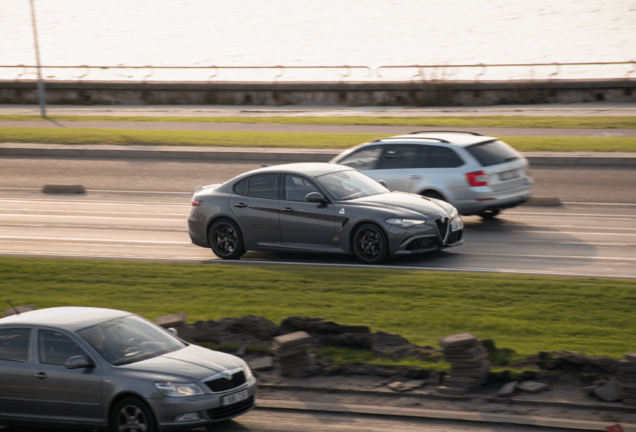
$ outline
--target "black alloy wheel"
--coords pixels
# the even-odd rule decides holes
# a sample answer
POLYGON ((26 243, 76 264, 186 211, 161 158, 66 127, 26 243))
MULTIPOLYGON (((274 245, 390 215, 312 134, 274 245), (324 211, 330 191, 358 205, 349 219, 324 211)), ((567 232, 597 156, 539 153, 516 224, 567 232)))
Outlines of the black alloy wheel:
POLYGON ((156 432, 156 427, 153 415, 145 403, 139 399, 134 397, 130 397, 122 400, 115 406, 111 414, 111 430, 114 432, 156 432))
POLYGON ((378 264, 386 261, 389 257, 388 242, 385 234, 380 228, 373 224, 364 224, 355 231, 352 244, 354 253, 357 258, 367 264, 378 264))
POLYGON ((499 208, 494 210, 488 210, 477 214, 482 218, 485 219, 492 219, 496 217, 500 212, 499 208))
POLYGON ((244 244, 240 230, 234 222, 229 220, 224 219, 214 223, 209 232, 209 242, 214 253, 219 257, 223 259, 237 259, 245 253, 244 244))

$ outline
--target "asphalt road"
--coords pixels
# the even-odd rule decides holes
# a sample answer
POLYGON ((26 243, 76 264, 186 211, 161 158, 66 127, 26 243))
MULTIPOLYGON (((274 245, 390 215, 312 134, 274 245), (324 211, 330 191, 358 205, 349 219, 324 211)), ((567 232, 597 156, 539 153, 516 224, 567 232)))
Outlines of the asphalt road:
POLYGON ((263 124, 184 122, 140 122, 118 121, 82 121, 38 120, 0 120, 0 127, 43 128, 86 128, 109 129, 148 130, 174 130, 272 132, 321 133, 339 133, 391 135, 406 134, 417 131, 454 130, 476 132, 486 136, 526 136, 549 137, 571 136, 584 137, 636 137, 636 128, 595 129, 591 128, 528 128, 506 127, 437 127, 401 126, 345 125, 314 125, 292 124, 263 124))
MULTIPOLYGON (((476 423, 457 421, 422 419, 365 415, 316 412, 311 413, 273 410, 256 410, 234 420, 220 423, 214 426, 212 430, 216 432, 357 432, 386 432, 390 431, 401 432, 541 432, 549 431, 556 432, 572 431, 571 429, 549 428, 504 424, 476 423)), ((65 432, 65 429, 4 427, 0 426, 0 432, 65 432)), ((204 428, 188 430, 204 431, 204 428)), ((81 430, 71 429, 75 432, 82 432, 81 430)))

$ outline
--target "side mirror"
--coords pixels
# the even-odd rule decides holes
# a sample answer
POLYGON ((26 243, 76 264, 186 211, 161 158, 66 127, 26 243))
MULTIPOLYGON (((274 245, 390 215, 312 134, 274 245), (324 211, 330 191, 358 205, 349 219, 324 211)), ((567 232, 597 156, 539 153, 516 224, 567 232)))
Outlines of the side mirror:
POLYGON ((171 327, 166 330, 176 336, 178 336, 178 332, 176 328, 172 327, 171 327))
POLYGON ((65 366, 68 369, 93 368, 94 364, 90 360, 81 355, 76 355, 78 356, 73 356, 67 359, 65 366))
POLYGON ((328 201, 326 199, 321 193, 317 192, 312 192, 308 194, 307 194, 305 198, 307 202, 310 202, 325 203, 328 201))
POLYGON ((383 180, 378 180, 378 184, 379 183, 383 186, 388 189, 388 187, 387 183, 383 180))

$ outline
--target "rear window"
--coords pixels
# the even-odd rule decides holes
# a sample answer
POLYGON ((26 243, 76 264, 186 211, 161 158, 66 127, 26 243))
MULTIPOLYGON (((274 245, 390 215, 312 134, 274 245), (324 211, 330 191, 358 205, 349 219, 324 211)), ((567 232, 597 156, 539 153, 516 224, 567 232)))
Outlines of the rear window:
POLYGON ((278 174, 265 174, 263 175, 256 175, 249 178, 248 196, 253 197, 274 199, 277 198, 277 182, 278 174))
POLYGON ((0 360, 14 361, 19 362, 26 362, 28 359, 29 345, 31 330, 23 328, 12 328, 10 329, 4 329, 0 330, 0 360))
POLYGON ((466 149, 483 167, 505 163, 519 158, 519 153, 507 144, 499 140, 493 141, 467 147, 466 149))

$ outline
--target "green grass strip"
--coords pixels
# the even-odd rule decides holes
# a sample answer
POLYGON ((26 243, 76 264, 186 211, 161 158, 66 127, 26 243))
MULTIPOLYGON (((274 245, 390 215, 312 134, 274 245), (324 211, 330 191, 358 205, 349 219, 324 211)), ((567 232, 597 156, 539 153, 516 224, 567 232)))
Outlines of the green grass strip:
POLYGON ((499 274, 481 274, 369 269, 352 269, 311 267, 214 265, 83 260, 0 258, 0 291, 3 301, 10 300, 16 305, 35 303, 40 308, 69 305, 103 307, 127 310, 151 319, 176 312, 188 312, 188 322, 254 314, 279 323, 283 317, 294 315, 321 317, 344 324, 367 325, 373 329, 400 334, 417 344, 437 346, 439 337, 469 331, 483 339, 494 339, 498 347, 515 349, 519 354, 531 354, 540 351, 565 350, 618 357, 633 351, 636 338, 636 284, 633 280, 555 277, 499 274))
MULTIPOLYGON (((0 143, 94 144, 195 146, 236 147, 294 148, 345 149, 371 140, 388 136, 372 134, 305 133, 269 132, 233 132, 211 131, 151 130, 95 129, 69 128, 0 128, 0 143)), ((636 138, 603 137, 599 138, 573 137, 500 137, 519 151, 586 151, 631 152, 636 151, 636 138)))
MULTIPOLYGON (((169 117, 82 115, 54 115, 48 117, 53 120, 76 121, 119 121, 142 122, 197 122, 220 123, 248 123, 252 124, 261 123, 328 125, 394 125, 417 126, 462 127, 521 127, 544 128, 636 128, 636 117, 612 116, 583 117, 539 116, 494 116, 426 117, 420 116, 388 117, 349 116, 329 117, 313 117, 309 116, 297 117, 278 116, 258 117, 183 117, 173 116, 169 117)), ((39 120, 41 116, 29 115, 0 115, 0 119, 15 120, 39 120)))

